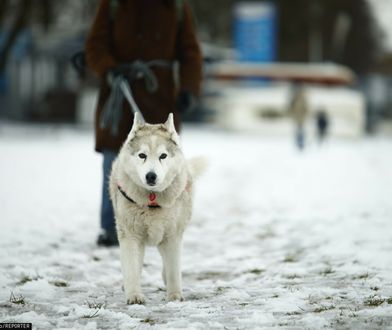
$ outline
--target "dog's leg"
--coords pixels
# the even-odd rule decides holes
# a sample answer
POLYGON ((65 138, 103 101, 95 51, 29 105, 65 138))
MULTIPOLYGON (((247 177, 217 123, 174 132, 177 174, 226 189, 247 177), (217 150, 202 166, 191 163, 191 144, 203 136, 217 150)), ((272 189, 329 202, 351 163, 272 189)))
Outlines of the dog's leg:
POLYGON ((163 281, 166 287, 167 284, 166 277, 166 271, 164 263, 163 262, 162 277, 163 281))
POLYGON ((127 304, 142 304, 145 302, 145 298, 141 291, 140 280, 143 262, 144 252, 144 245, 140 242, 127 237, 119 240, 120 250, 120 254, 122 270, 124 279, 124 288, 127 300, 127 304))
POLYGON ((162 257, 164 270, 165 271, 164 282, 166 279, 167 295, 167 300, 169 301, 178 300, 183 301, 182 293, 181 272, 180 265, 182 240, 181 237, 175 238, 173 237, 160 244, 158 247, 160 253, 162 257))

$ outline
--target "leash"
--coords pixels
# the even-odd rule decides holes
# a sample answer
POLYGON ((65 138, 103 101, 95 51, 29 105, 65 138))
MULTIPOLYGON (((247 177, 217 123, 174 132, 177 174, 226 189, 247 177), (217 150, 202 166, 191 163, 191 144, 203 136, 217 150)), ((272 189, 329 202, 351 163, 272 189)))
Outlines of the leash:
MULTIPOLYGON (((147 203, 148 208, 161 208, 161 207, 157 202, 157 197, 155 193, 151 191, 148 197, 148 205, 147 203)), ((130 197, 129 197, 127 193, 121 188, 120 184, 117 184, 117 186, 118 190, 125 199, 134 204, 139 205, 130 197)), ((186 183, 185 191, 190 192, 191 192, 191 183, 189 180, 187 184, 186 183)))
POLYGON ((100 123, 101 128, 105 129, 111 126, 110 129, 112 136, 117 136, 121 119, 124 97, 129 104, 133 114, 138 113, 140 116, 142 123, 146 123, 144 117, 134 98, 128 79, 132 81, 138 79, 145 79, 145 86, 148 92, 153 93, 157 91, 159 86, 157 79, 151 68, 154 67, 160 67, 170 69, 173 67, 173 63, 165 60, 154 60, 145 62, 138 60, 128 64, 122 64, 119 66, 119 70, 124 73, 114 77, 108 76, 109 83, 111 86, 111 93, 104 107, 101 118, 100 123))
MULTIPOLYGON (((161 206, 156 203, 156 194, 151 192, 149 195, 149 201, 147 206, 150 208, 161 208, 161 206)), ((123 189, 118 185, 117 186, 117 187, 122 196, 130 202, 134 204, 137 204, 133 199, 129 197, 123 189)))

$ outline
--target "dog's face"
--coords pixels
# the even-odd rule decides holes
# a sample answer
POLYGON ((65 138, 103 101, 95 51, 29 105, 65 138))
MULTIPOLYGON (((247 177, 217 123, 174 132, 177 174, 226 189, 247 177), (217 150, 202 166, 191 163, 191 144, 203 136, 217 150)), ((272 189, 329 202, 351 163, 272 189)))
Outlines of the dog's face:
POLYGON ((122 150, 120 157, 123 169, 133 182, 149 191, 159 192, 165 190, 171 183, 178 173, 179 166, 183 159, 181 151, 179 147, 179 138, 175 130, 172 115, 171 113, 166 123, 157 125, 143 124, 140 121, 138 115, 135 115, 133 127, 127 139, 125 146, 122 150))

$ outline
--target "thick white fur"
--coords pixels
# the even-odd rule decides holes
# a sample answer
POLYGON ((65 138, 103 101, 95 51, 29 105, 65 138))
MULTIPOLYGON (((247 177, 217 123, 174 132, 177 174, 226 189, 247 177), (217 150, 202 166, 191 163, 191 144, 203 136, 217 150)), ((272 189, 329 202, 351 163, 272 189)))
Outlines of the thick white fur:
POLYGON ((197 178, 205 172, 208 166, 208 163, 205 157, 198 156, 200 157, 194 157, 188 160, 188 166, 190 174, 191 175, 193 179, 197 178))
POLYGON ((192 210, 193 178, 200 174, 204 166, 204 162, 200 159, 194 159, 188 163, 185 159, 179 146, 179 138, 175 130, 172 113, 165 124, 157 125, 141 124, 136 114, 133 128, 113 164, 110 180, 110 193, 115 213, 116 225, 120 247, 121 262, 124 279, 124 287, 127 304, 141 304, 146 302, 141 290, 140 280, 144 255, 144 249, 147 244, 157 246, 162 257, 163 265, 162 277, 167 289, 167 300, 183 300, 182 293, 180 262, 183 233, 191 217, 192 210), (144 171, 155 171, 158 175, 156 187, 149 188, 143 180, 144 171), (157 201, 161 208, 151 208, 147 207, 149 194, 153 190, 157 197, 157 201), (122 189, 135 203, 130 202, 119 191, 118 184, 122 189), (140 150, 148 155, 146 160, 141 160, 138 156, 140 150), (163 152, 167 153, 168 157, 162 161, 157 158, 163 152))

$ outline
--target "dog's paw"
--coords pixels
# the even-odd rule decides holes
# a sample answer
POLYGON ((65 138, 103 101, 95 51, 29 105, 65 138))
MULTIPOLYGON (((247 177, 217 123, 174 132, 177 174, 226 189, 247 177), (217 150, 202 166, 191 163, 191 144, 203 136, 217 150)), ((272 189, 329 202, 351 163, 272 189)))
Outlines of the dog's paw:
POLYGON ((137 293, 135 294, 131 294, 127 296, 127 303, 128 305, 139 304, 144 304, 145 302, 145 298, 143 294, 141 293, 137 293))
POLYGON ((184 299, 181 293, 168 293, 167 296, 167 301, 184 301, 184 299))

